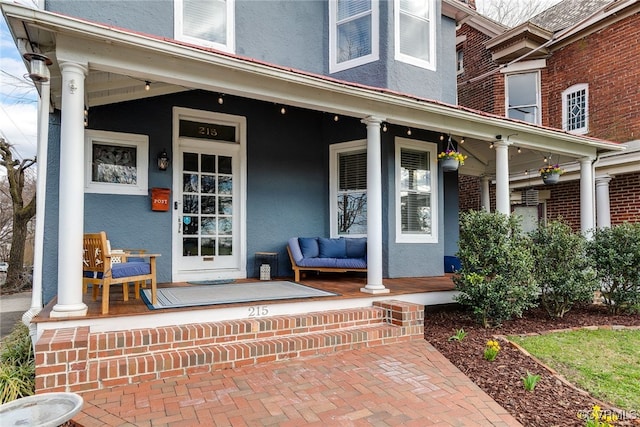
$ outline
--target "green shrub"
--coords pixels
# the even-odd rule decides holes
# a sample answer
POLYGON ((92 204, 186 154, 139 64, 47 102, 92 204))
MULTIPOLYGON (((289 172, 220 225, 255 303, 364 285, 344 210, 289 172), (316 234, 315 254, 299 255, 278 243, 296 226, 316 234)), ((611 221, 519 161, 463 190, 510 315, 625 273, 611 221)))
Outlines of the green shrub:
POLYGON ((592 239, 587 246, 587 252, 595 266, 598 280, 600 280, 601 292, 605 303, 613 314, 637 312, 640 305, 640 223, 624 223, 616 226, 596 230, 592 239))
POLYGON ((459 256, 462 267, 459 275, 454 277, 455 288, 460 292, 454 299, 461 304, 470 307, 479 322, 485 327, 500 325, 504 321, 520 315, 527 309, 537 304, 537 288, 532 276, 533 259, 529 250, 529 238, 522 233, 519 217, 481 211, 470 211, 461 214, 460 223, 459 256))
POLYGON ((552 221, 546 225, 542 225, 530 234, 532 242, 531 250, 535 261, 533 270, 535 279, 540 289, 541 303, 551 317, 562 318, 572 307, 575 303, 592 301, 594 293, 598 286, 594 270, 586 253, 586 239, 580 234, 573 232, 570 226, 559 221, 552 221))
POLYGON ((5 338, 0 348, 0 404, 8 402, 16 399, 34 394, 35 388, 35 367, 34 358, 31 341, 28 328, 21 323, 18 323, 10 335, 5 338))

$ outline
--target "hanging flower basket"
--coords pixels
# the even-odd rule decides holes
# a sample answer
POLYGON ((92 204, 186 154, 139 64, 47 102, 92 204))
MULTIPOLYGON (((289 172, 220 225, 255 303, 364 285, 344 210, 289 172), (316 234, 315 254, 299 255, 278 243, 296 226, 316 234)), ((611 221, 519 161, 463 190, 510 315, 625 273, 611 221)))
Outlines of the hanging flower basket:
POLYGON ((459 152, 451 149, 447 149, 447 150, 438 154, 438 159, 441 165, 443 172, 447 172, 454 171, 458 170, 459 166, 464 164, 465 156, 459 152))
POLYGON ((440 162, 443 172, 447 172, 456 171, 458 170, 460 164, 459 160, 452 158, 444 158, 446 159, 441 159, 440 162))
POLYGON ((555 165, 549 165, 544 167, 539 170, 541 178, 546 185, 550 185, 558 183, 560 176, 565 172, 557 164, 555 165))

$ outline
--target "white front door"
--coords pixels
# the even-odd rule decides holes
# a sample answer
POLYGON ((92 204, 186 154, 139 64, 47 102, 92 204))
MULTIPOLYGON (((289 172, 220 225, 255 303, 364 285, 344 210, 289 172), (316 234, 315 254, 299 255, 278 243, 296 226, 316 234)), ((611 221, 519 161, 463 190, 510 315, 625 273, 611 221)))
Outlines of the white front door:
POLYGON ((174 198, 173 281, 246 277, 246 252, 244 234, 244 187, 243 144, 239 143, 239 134, 244 132, 240 123, 229 122, 229 117, 201 112, 196 117, 178 113, 174 168, 174 198))

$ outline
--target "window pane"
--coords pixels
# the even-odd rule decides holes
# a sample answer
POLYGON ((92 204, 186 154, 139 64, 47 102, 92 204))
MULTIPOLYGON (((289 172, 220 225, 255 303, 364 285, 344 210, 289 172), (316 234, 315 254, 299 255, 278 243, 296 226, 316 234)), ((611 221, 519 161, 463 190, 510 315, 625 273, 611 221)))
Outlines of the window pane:
POLYGON ((184 216, 183 219, 183 234, 185 235, 189 235, 198 234, 198 217, 196 216, 184 216))
POLYGON ((400 0, 400 10, 405 13, 411 14, 424 19, 428 19, 429 15, 429 6, 430 0, 400 0))
POLYGON ((372 54, 372 43, 371 36, 372 32, 371 23, 371 16, 368 15, 363 17, 338 25, 337 30, 338 55, 337 62, 339 63, 367 55, 372 54))
POLYGON ((367 234, 367 223, 366 192, 339 193, 337 202, 338 210, 338 234, 367 234))
POLYGON ((358 190, 366 190, 366 175, 367 171, 366 166, 367 158, 366 151, 362 151, 358 152, 339 153, 339 191, 358 190))
POLYGON ((215 255, 215 247, 216 243, 215 239, 209 238, 204 238, 202 239, 201 248, 201 255, 204 256, 208 256, 215 255))
POLYGON ((401 15, 400 20, 400 49, 401 53, 423 60, 428 61, 429 59, 429 23, 407 15, 401 15))
POLYGON ((508 117, 511 118, 520 120, 525 121, 531 123, 536 123, 537 121, 536 116, 537 118, 537 107, 518 107, 516 108, 510 108, 508 117))
POLYGON ((537 77, 536 73, 528 73, 526 74, 517 74, 508 76, 508 85, 509 105, 510 107, 519 106, 529 106, 537 104, 537 77))
POLYGON ((183 16, 184 20, 183 27, 183 31, 184 35, 226 45, 227 39, 226 35, 227 31, 226 26, 227 21, 225 0, 183 0, 183 16))
POLYGON ((215 160, 216 156, 212 155, 204 155, 204 153, 201 157, 201 171, 204 172, 215 173, 215 160))
POLYGON ((341 21, 352 16, 366 12, 371 10, 371 0, 338 0, 337 5, 337 19, 341 21))
POLYGON ((566 100, 566 108, 568 113, 567 122, 567 130, 573 130, 586 128, 586 89, 568 94, 566 100))
POLYGON ((407 149, 402 148, 401 152, 400 167, 401 165, 400 177, 401 181, 400 185, 401 189, 401 228, 403 233, 414 234, 430 234, 432 231, 431 208, 431 187, 430 152, 407 149))
POLYGON ((186 171, 197 171, 199 170, 198 165, 198 154, 194 153, 184 153, 183 156, 183 169, 186 171))

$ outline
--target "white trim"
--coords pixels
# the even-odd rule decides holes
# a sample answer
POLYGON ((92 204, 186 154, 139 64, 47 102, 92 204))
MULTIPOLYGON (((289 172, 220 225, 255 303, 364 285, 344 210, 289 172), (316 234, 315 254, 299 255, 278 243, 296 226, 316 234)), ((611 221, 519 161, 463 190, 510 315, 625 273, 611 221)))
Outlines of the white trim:
MULTIPOLYGON (((239 201, 239 210, 237 214, 237 223, 234 220, 234 228, 237 224, 237 243, 240 247, 238 257, 238 268, 207 270, 203 269, 191 271, 179 270, 180 264, 178 260, 182 257, 180 236, 178 232, 181 225, 178 221, 182 215, 181 206, 181 201, 176 199, 182 184, 182 175, 179 167, 173 167, 173 174, 174 202, 178 203, 178 209, 172 208, 172 281, 237 278, 246 278, 247 248, 246 225, 247 178, 246 153, 246 117, 192 109, 181 107, 173 107, 173 138, 172 152, 177 156, 181 149, 186 147, 201 148, 206 145, 209 149, 224 150, 229 153, 233 152, 238 157, 239 169, 238 173, 240 182, 235 185, 239 193, 233 197, 239 201), (179 136, 179 122, 186 119, 236 127, 236 143, 198 140, 179 136)), ((178 160, 174 160, 175 165, 179 164, 178 160)))
POLYGON ((427 61, 405 54, 400 52, 400 0, 394 0, 393 6, 394 8, 394 30, 395 60, 403 62, 422 68, 434 71, 436 70, 436 28, 437 24, 436 15, 436 4, 435 0, 429 0, 429 15, 428 19, 429 27, 429 60, 427 61))
POLYGON ((206 47, 208 47, 231 53, 235 53, 235 0, 225 0, 226 8, 226 16, 227 20, 226 25, 226 44, 219 43, 204 39, 194 37, 183 34, 184 25, 183 8, 183 4, 184 0, 174 0, 174 38, 177 40, 183 41, 206 47))
POLYGON ((574 134, 586 134, 589 130, 589 87, 588 83, 579 83, 581 84, 576 84, 566 89, 561 93, 562 113, 562 129, 574 134), (572 129, 568 129, 569 116, 568 116, 569 112, 567 108, 567 97, 570 95, 583 90, 585 91, 585 105, 584 103, 585 126, 580 128, 572 129))
POLYGON ((522 61, 511 64, 505 67, 500 69, 500 73, 504 74, 508 74, 539 70, 546 67, 546 59, 538 59, 536 60, 522 61))
POLYGON ((439 189, 437 155, 437 144, 433 142, 413 140, 396 136, 395 141, 395 212, 396 220, 395 229, 396 235, 395 239, 396 243, 437 243, 439 222, 438 217, 438 193, 439 189), (431 234, 414 234, 402 232, 401 203, 401 151, 403 148, 422 151, 429 153, 430 181, 430 199, 432 231, 431 234))
MULTIPOLYGON (((338 0, 328 0, 329 16, 329 74, 352 68, 379 60, 379 4, 378 0, 371 0, 371 9, 369 14, 371 21, 371 53, 363 56, 342 62, 337 62, 337 8, 338 0)), ((366 14, 362 14, 358 17, 366 16, 366 14)))
MULTIPOLYGON (((348 142, 332 144, 329 147, 329 186, 330 226, 330 233, 332 238, 345 237, 347 236, 338 233, 338 225, 337 220, 338 208, 337 204, 338 186, 338 158, 339 154, 352 151, 366 151, 367 147, 367 140, 356 140, 348 142)), ((348 237, 367 237, 366 233, 362 234, 349 234, 348 237)))
POLYGON ((148 168, 149 164, 148 143, 148 136, 144 135, 114 132, 93 130, 85 130, 85 193, 113 194, 140 195, 148 195, 148 168), (132 147, 136 149, 136 184, 127 184, 92 181, 92 148, 95 143, 113 146, 117 146, 132 147))

